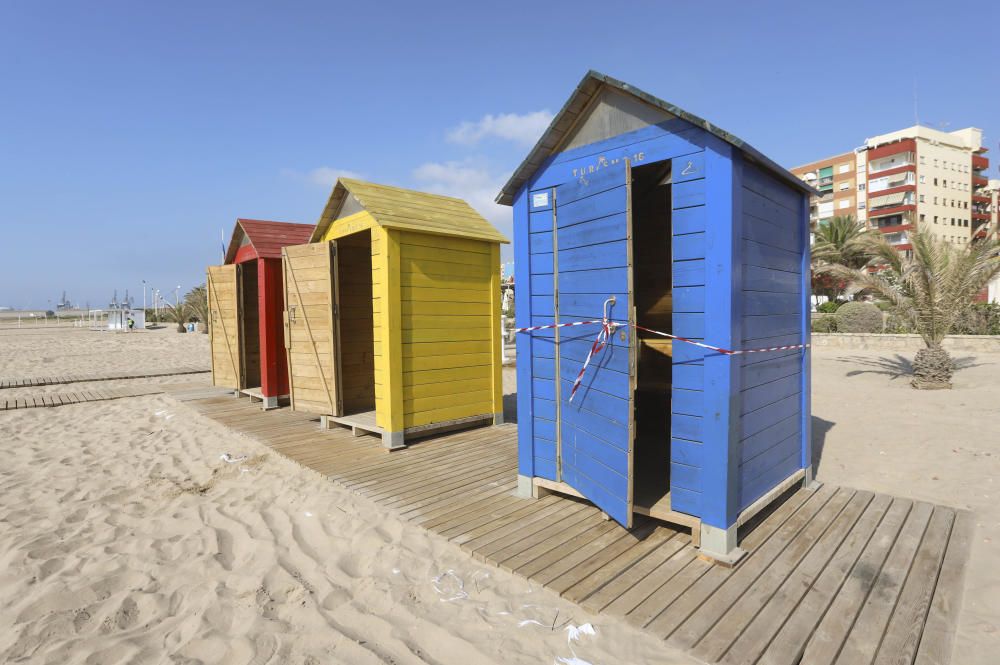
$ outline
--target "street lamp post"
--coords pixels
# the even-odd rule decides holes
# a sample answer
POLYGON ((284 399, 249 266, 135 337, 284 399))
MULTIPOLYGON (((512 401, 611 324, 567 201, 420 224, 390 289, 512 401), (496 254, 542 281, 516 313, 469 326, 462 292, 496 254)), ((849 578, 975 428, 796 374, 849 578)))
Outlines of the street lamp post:
POLYGON ((143 288, 143 315, 145 318, 146 312, 146 280, 142 280, 143 288))

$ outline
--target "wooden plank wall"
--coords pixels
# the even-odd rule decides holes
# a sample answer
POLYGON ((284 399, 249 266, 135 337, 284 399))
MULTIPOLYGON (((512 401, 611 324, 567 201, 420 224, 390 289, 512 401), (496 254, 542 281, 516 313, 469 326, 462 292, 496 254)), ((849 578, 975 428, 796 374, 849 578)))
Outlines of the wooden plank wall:
POLYGON ((494 281, 492 273, 499 247, 497 243, 397 230, 399 253, 399 301, 401 329, 403 427, 412 427, 477 415, 495 413, 494 368, 499 359, 493 357, 494 327, 499 326, 498 302, 491 290, 494 281))
POLYGON ((377 306, 373 301, 372 257, 373 251, 371 230, 367 230, 337 239, 339 282, 341 381, 344 414, 373 410, 375 406, 374 313, 377 306))
POLYGON ((291 390, 295 409, 312 413, 327 414, 331 413, 330 398, 336 396, 333 344, 331 284, 329 245, 326 241, 299 246, 285 247, 285 270, 286 308, 290 313, 294 307, 294 320, 289 316, 289 337, 286 341, 291 378, 291 390))
MULTIPOLYGON (((705 335, 706 287, 706 243, 708 211, 706 207, 704 153, 700 152, 673 159, 672 167, 672 233, 673 333, 691 339, 703 339, 705 335)), ((703 350, 693 345, 678 343, 672 346, 671 433, 671 505, 674 510, 698 516, 703 514, 702 498, 704 459, 705 371, 703 350)))
MULTIPOLYGON (((750 163, 743 166, 742 252, 743 256, 742 322, 742 349, 797 344, 801 342, 801 321, 804 304, 801 273, 804 224, 802 218, 802 195, 750 163)), ((743 509, 801 467, 803 350, 744 355, 740 374, 741 406, 739 469, 739 509, 743 509)))
POLYGON ((210 313, 209 331, 213 374, 213 385, 235 389, 239 387, 239 340, 236 265, 208 267, 208 297, 210 313))
MULTIPOLYGON (((532 475, 552 480, 559 480, 556 465, 556 426, 557 414, 555 396, 554 333, 550 330, 531 332, 530 357, 518 363, 519 394, 530 395, 530 410, 519 408, 519 430, 526 429, 531 433, 520 445, 528 444, 531 448, 532 475)), ((524 300, 530 307, 530 318, 517 321, 520 327, 554 324, 554 264, 552 187, 531 192, 527 198, 528 211, 526 228, 521 229, 516 242, 528 246, 529 279, 521 279, 521 261, 515 264, 518 285, 529 284, 531 289, 516 299, 517 307, 524 300)), ((517 357, 522 358, 520 342, 517 357)))

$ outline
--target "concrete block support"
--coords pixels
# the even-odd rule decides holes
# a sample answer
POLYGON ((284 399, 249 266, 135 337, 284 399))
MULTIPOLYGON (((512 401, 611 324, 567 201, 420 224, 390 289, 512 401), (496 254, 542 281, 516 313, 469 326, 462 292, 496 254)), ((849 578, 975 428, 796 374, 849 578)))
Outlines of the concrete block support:
POLYGON ((738 528, 735 524, 725 529, 702 523, 700 527, 700 555, 711 559, 724 565, 735 565, 746 553, 737 546, 737 532, 738 528))
POLYGON ((388 450, 395 450, 405 448, 404 437, 404 432, 400 431, 395 432, 382 432, 382 446, 388 450))

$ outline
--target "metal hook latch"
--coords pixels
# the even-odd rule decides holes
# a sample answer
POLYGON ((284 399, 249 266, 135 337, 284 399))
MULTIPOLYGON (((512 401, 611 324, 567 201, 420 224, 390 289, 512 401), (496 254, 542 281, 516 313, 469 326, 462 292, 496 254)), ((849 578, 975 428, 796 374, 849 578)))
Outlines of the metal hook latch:
POLYGON ((607 323, 610 319, 609 310, 609 306, 613 306, 617 301, 616 296, 613 295, 604 301, 603 308, 603 321, 607 323))

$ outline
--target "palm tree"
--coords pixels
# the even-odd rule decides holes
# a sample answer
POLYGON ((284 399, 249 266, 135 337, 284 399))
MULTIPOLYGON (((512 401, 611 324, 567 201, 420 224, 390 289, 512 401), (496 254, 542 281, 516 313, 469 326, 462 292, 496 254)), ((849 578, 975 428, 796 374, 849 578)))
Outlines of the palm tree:
POLYGON ((863 223, 849 216, 834 216, 829 222, 819 224, 814 233, 814 240, 811 252, 812 261, 814 268, 814 279, 818 281, 820 287, 829 290, 831 299, 836 300, 842 293, 846 285, 833 278, 828 266, 838 265, 853 269, 859 269, 866 265, 870 258, 864 248, 864 238, 869 235, 863 223))
POLYGON ((207 292, 206 285, 203 284, 194 288, 186 294, 184 302, 187 306, 189 314, 198 321, 203 324, 204 329, 203 332, 208 333, 208 324, 209 314, 207 292))
POLYGON ((166 320, 177 324, 177 332, 186 332, 185 324, 190 317, 190 312, 189 307, 186 301, 181 301, 176 306, 165 302, 162 310, 163 316, 166 320))
POLYGON ((851 281, 851 291, 870 290, 891 302, 902 316, 909 318, 926 345, 914 357, 912 386, 921 389, 950 388, 955 364, 940 344, 971 304, 973 299, 1000 271, 1000 243, 995 236, 959 247, 937 239, 918 225, 909 235, 913 251, 905 255, 890 244, 882 234, 868 234, 860 242, 864 252, 872 258, 864 268, 856 269, 845 266, 830 266, 828 271, 851 281))

